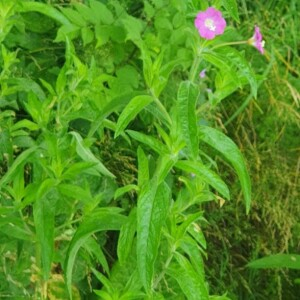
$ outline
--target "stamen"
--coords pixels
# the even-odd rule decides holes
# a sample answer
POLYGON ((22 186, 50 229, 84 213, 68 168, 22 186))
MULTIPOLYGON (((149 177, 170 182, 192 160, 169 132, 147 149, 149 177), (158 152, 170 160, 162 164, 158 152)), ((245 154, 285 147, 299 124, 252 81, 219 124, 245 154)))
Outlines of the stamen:
POLYGON ((212 31, 215 31, 216 29, 216 25, 215 27, 214 22, 213 20, 208 18, 207 20, 206 18, 204 25, 205 23, 205 27, 212 31))

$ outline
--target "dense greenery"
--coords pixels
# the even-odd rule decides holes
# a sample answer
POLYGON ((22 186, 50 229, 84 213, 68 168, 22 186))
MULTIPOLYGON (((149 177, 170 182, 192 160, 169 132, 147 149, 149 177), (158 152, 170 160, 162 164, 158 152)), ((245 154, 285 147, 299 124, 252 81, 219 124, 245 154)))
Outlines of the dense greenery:
POLYGON ((0 69, 0 297, 15 299, 240 299, 299 299, 300 244, 299 171, 300 84, 299 75, 299 5, 296 0, 287 1, 183 0, 124 0, 46 1, 0 0, 0 38, 1 42, 0 69), (227 23, 226 31, 212 40, 202 39, 194 25, 196 14, 210 6, 220 10, 227 23), (264 56, 248 42, 258 24, 266 42, 264 56))

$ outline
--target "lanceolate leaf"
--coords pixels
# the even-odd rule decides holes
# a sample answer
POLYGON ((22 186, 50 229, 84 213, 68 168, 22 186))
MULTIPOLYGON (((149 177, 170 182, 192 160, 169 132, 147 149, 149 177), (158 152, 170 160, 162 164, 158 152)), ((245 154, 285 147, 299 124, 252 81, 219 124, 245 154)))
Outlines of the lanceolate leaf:
POLYGON ((83 140, 79 133, 73 131, 69 133, 74 136, 76 143, 76 149, 77 153, 84 161, 89 162, 94 162, 95 164, 94 168, 100 173, 109 177, 110 177, 114 178, 115 176, 104 166, 100 160, 95 157, 91 150, 84 145, 83 140))
POLYGON ((196 213, 191 214, 187 217, 186 218, 181 224, 177 226, 176 233, 176 239, 179 239, 177 240, 184 238, 185 235, 187 230, 191 225, 192 224, 198 220, 198 219, 202 218, 203 213, 201 211, 196 213))
POLYGON ((180 84, 177 97, 178 113, 179 122, 182 136, 185 141, 192 158, 196 159, 198 152, 198 139, 197 128, 196 107, 196 103, 198 94, 197 89, 193 86, 191 82, 185 81, 180 84))
MULTIPOLYGON (((38 242, 40 246, 42 266, 42 272, 44 280, 48 280, 51 270, 51 266, 53 257, 54 245, 54 223, 55 209, 56 203, 59 197, 56 189, 51 187, 49 188, 42 189, 46 191, 41 196, 41 192, 37 193, 37 197, 36 201, 33 206, 33 213, 36 233, 38 242)), ((47 181, 44 185, 49 185, 51 181, 47 181)))
POLYGON ((167 147, 161 142, 153 137, 136 131, 130 130, 126 130, 126 134, 127 132, 131 137, 140 142, 146 145, 152 149, 159 154, 166 154, 169 152, 167 147))
POLYGON ((117 189, 114 194, 114 199, 116 199, 120 197, 126 193, 132 191, 132 190, 136 191, 138 190, 138 186, 137 186, 133 184, 129 184, 129 185, 124 186, 117 189))
POLYGON ((67 252, 65 263, 65 272, 67 287, 70 295, 71 294, 72 272, 76 257, 77 253, 81 247, 93 233, 100 231, 109 230, 119 230, 126 220, 126 217, 117 213, 114 209, 102 209, 91 215, 86 218, 79 227, 76 232, 71 242, 67 252))
POLYGON ((101 248, 101 247, 96 240, 92 237, 90 237, 86 242, 83 246, 89 253, 94 255, 97 259, 98 263, 100 263, 104 271, 108 274, 110 273, 109 271, 109 267, 105 256, 101 248))
POLYGON ((180 247, 189 257, 191 263, 204 285, 205 280, 205 276, 203 259, 202 258, 200 250, 199 252, 199 247, 197 244, 196 240, 195 240, 190 237, 186 235, 180 242, 180 247))
POLYGON ((149 168, 148 159, 142 148, 139 146, 137 151, 138 161, 138 186, 141 187, 145 185, 149 180, 149 168))
POLYGON ((96 119, 90 119, 88 120, 92 121, 91 128, 89 132, 88 137, 92 137, 97 130, 103 123, 104 119, 108 117, 112 112, 119 111, 119 110, 124 108, 130 101, 133 97, 139 94, 138 92, 132 93, 134 92, 129 92, 131 93, 122 94, 122 96, 116 97, 112 99, 111 100, 101 111, 97 117, 96 119))
POLYGON ((13 163, 12 165, 1 179, 0 182, 0 187, 5 184, 12 180, 16 172, 26 163, 29 158, 38 148, 36 147, 32 147, 22 152, 16 159, 13 163))
POLYGON ((225 57, 230 60, 231 63, 238 69, 237 73, 239 77, 243 77, 246 78, 250 85, 252 94, 256 99, 257 94, 257 90, 258 86, 254 71, 253 70, 244 56, 237 50, 231 47, 224 47, 216 50, 223 57, 225 57))
POLYGON ((142 284, 148 293, 151 291, 152 282, 154 273, 154 265, 158 250, 161 234, 161 230, 166 218, 168 210, 170 193, 169 188, 164 182, 157 188, 157 180, 155 176, 148 183, 142 191, 138 199, 137 216, 137 254, 138 268, 142 284))
POLYGON ((189 173, 192 173, 198 176, 206 183, 210 185, 218 191, 221 195, 227 199, 230 199, 229 190, 227 186, 221 178, 214 172, 200 162, 196 161, 178 161, 174 166, 185 171, 189 173))
POLYGON ((192 266, 188 259, 176 251, 175 257, 177 264, 167 270, 167 274, 173 277, 178 283, 182 291, 189 300, 208 300, 209 298, 205 283, 203 277, 198 274, 192 266))
POLYGON ((229 67, 232 65, 230 59, 225 56, 213 51, 205 50, 203 53, 203 59, 209 62, 224 72, 224 71, 227 72, 228 76, 230 76, 233 82, 235 82, 237 86, 241 87, 240 79, 238 76, 236 71, 229 67))
POLYGON ((217 150, 224 155, 227 160, 232 164, 236 171, 238 175, 241 185, 245 200, 246 208, 246 212, 248 213, 250 208, 251 200, 251 184, 249 175, 242 155, 238 148, 233 141, 221 132, 215 129, 205 126, 200 126, 199 130, 200 134, 199 136, 201 140, 208 144, 217 150))
POLYGON ((177 160, 177 156, 170 154, 166 155, 161 155, 159 159, 158 158, 157 168, 155 174, 156 175, 158 180, 158 184, 159 184, 165 179, 177 160))
POLYGON ((255 260, 249 263, 247 266, 251 268, 265 269, 270 268, 284 268, 295 269, 300 270, 300 255, 294 254, 277 254, 269 256, 259 259, 255 260))
POLYGON ((136 232, 137 226, 137 217, 136 208, 132 209, 130 214, 126 222, 121 228, 119 237, 118 242, 117 251, 119 260, 121 264, 125 263, 126 260, 128 256, 129 255, 133 244, 133 240, 136 232))
POLYGON ((142 96, 137 96, 132 99, 122 112, 118 119, 117 125, 115 133, 115 137, 116 137, 121 134, 121 133, 127 126, 136 116, 141 110, 153 101, 153 97, 146 95, 140 95, 142 96))
POLYGON ((7 236, 22 240, 32 241, 33 235, 24 225, 24 220, 23 220, 19 217, 14 217, 16 216, 9 214, 14 210, 10 207, 9 207, 5 209, 1 207, 0 208, 1 215, 0 222, 0 229, 1 235, 6 234, 7 236), (6 214, 8 215, 3 215, 6 214))
POLYGON ((70 21, 61 13, 58 10, 51 6, 43 3, 39 3, 32 1, 23 1, 20 6, 20 11, 23 12, 38 12, 47 16, 55 20, 64 25, 66 25, 70 24, 70 21))

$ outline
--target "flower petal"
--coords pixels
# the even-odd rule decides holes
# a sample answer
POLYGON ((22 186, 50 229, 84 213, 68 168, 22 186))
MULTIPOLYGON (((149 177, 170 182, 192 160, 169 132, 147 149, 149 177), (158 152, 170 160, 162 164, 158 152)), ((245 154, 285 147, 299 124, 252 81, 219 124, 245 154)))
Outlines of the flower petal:
POLYGON ((226 27, 226 22, 224 18, 222 17, 222 13, 214 8, 215 7, 208 7, 206 11, 203 11, 198 13, 194 22, 195 26, 198 30, 201 37, 210 40, 214 38, 217 35, 223 34, 224 31, 226 27))

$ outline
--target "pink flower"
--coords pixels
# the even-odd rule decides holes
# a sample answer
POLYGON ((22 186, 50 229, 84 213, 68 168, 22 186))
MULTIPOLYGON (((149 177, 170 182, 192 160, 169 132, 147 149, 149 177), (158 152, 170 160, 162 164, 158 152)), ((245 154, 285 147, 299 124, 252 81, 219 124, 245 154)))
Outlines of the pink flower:
POLYGON ((221 35, 224 31, 226 26, 226 22, 224 18, 222 16, 221 12, 212 7, 208 7, 206 11, 198 13, 194 23, 196 28, 198 29, 200 36, 204 38, 209 40, 213 39, 217 35, 221 35))
POLYGON ((254 33, 253 37, 248 40, 248 43, 258 49, 258 51, 262 54, 264 54, 264 46, 265 42, 262 39, 262 35, 259 27, 255 25, 254 33))
POLYGON ((199 74, 200 78, 204 78, 206 75, 206 69, 203 69, 199 74))

